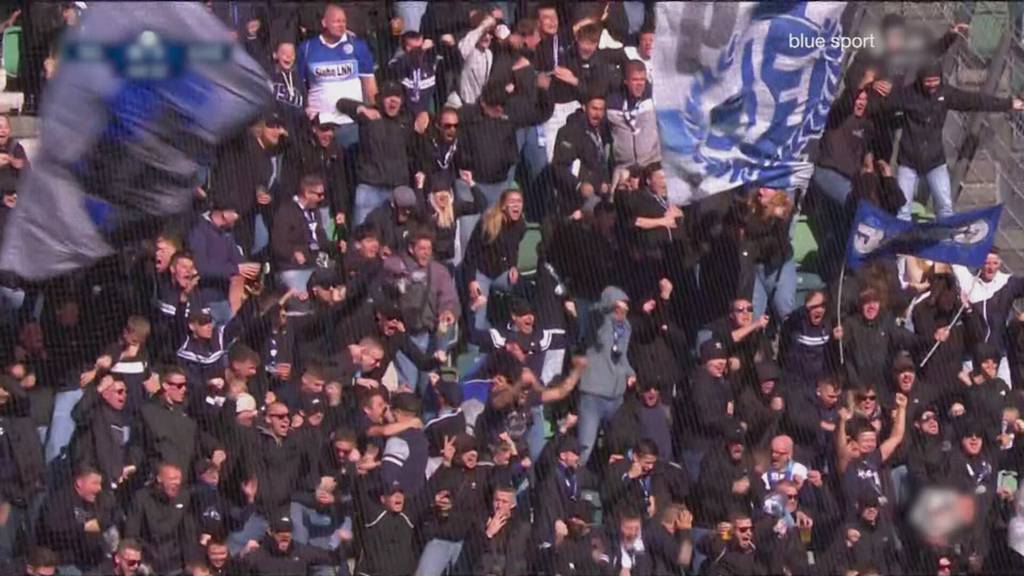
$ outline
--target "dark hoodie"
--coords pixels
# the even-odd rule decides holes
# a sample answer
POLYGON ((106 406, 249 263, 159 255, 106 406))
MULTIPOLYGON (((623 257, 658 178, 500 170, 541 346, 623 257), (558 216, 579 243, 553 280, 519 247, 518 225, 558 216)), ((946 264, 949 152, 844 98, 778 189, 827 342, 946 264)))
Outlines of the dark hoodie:
POLYGON ((384 113, 383 90, 378 97, 377 109, 381 117, 377 120, 370 120, 355 111, 364 103, 352 100, 342 99, 338 101, 337 107, 339 111, 355 119, 359 126, 360 136, 356 170, 359 183, 391 189, 401 185, 408 185, 411 179, 416 137, 413 127, 413 118, 404 105, 393 118, 384 113))
POLYGON ((588 183, 593 186, 595 193, 599 193, 602 184, 608 184, 610 180, 608 148, 611 142, 611 135, 607 122, 603 120, 596 128, 591 126, 587 118, 585 109, 579 109, 567 118, 566 123, 558 132, 552 161, 552 165, 564 182, 571 182, 574 189, 583 183, 588 183), (578 170, 573 170, 573 165, 578 159, 579 163, 578 170))
POLYGON ((987 94, 963 91, 943 83, 931 94, 923 85, 924 78, 931 76, 942 77, 941 63, 934 62, 920 69, 916 82, 909 86, 903 87, 894 86, 892 92, 882 105, 884 109, 893 111, 903 118, 903 132, 899 145, 899 157, 901 165, 908 167, 923 175, 933 169, 946 163, 942 134, 947 114, 950 110, 963 111, 1009 111, 1012 107, 1012 98, 1000 98, 987 94))

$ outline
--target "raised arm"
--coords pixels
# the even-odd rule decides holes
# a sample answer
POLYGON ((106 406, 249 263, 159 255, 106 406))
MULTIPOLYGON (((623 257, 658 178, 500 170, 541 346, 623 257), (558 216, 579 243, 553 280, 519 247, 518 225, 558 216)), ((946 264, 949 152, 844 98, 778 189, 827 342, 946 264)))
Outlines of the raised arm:
POLYGON ((888 460, 899 446, 903 439, 905 432, 907 397, 897 392, 895 399, 897 407, 893 416, 893 426, 890 436, 880 446, 881 457, 883 462, 888 460))

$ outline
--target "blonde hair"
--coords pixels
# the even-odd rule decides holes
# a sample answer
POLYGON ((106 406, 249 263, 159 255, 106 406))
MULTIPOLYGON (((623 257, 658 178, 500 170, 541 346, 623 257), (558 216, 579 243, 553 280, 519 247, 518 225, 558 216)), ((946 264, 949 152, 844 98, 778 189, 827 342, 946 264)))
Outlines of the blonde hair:
POLYGON ((521 191, 514 189, 506 189, 501 195, 499 201, 487 209, 482 216, 481 223, 484 243, 489 244, 495 241, 500 233, 504 222, 504 211, 509 199, 513 195, 517 195, 521 197, 521 191))
POLYGON ((454 193, 450 190, 438 190, 431 193, 429 197, 431 205, 434 210, 437 227, 443 229, 448 229, 453 227, 455 223, 454 208, 454 193), (447 206, 440 206, 435 199, 435 195, 444 193, 448 194, 450 198, 447 206))
POLYGON ((751 213, 758 218, 766 221, 772 218, 777 218, 781 220, 788 219, 794 207, 793 200, 783 190, 776 190, 776 192, 769 201, 767 206, 763 204, 756 195, 751 200, 751 213))

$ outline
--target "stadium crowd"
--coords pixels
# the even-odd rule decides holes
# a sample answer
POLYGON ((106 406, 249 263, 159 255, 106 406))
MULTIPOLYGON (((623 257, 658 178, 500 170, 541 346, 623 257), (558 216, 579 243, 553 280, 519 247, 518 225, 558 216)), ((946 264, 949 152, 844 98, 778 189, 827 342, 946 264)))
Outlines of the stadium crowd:
MULTIPOLYGON (((757 184, 682 207, 669 201, 654 105, 654 5, 642 2, 358 2, 345 5, 207 2, 272 79, 276 105, 220 149, 195 187, 194 208, 89 270, 41 284, 0 276, 3 330, 0 388, 0 573, 36 575, 453 575, 886 574, 1023 573, 1024 499, 1016 486, 1024 464, 1024 320, 1012 306, 1024 293, 1024 278, 1006 274, 995 248, 979 272, 913 258, 879 259, 843 273, 843 254, 856 202, 869 202, 908 220, 918 182, 926 182, 940 217, 954 212, 941 130, 949 111, 1021 111, 1022 101, 965 92, 944 84, 941 58, 969 29, 958 24, 917 58, 906 57, 907 22, 892 15, 883 21, 884 51, 854 56, 821 139, 809 190, 779 190, 757 184), (801 211, 814 231, 823 288, 800 292, 791 232, 801 211)), ((79 3, 36 4, 20 17, 37 32, 25 53, 31 102, 55 67, 47 44, 79 20, 79 3)), ((0 120, 0 228, 16 207, 18 175, 32 168, 5 117, 0 120)))

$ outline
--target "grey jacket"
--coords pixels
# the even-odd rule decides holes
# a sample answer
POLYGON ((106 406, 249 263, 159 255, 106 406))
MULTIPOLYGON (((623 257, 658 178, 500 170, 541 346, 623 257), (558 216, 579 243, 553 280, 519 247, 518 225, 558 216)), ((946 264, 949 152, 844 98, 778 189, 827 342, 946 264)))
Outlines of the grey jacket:
POLYGON ((610 94, 607 101, 607 117, 611 130, 613 141, 613 159, 616 168, 633 165, 645 166, 661 159, 659 135, 654 105, 651 95, 651 88, 649 83, 644 93, 639 99, 632 99, 624 89, 610 94))
POLYGON ((617 341, 615 337, 615 322, 612 317, 615 301, 628 300, 628 295, 621 289, 610 285, 604 289, 593 315, 596 325, 592 332, 593 336, 586 350, 587 365, 580 382, 580 388, 582 392, 610 399, 621 398, 625 391, 627 379, 635 376, 635 372, 628 359, 628 349, 632 330, 627 319, 622 324, 623 329, 617 341))

